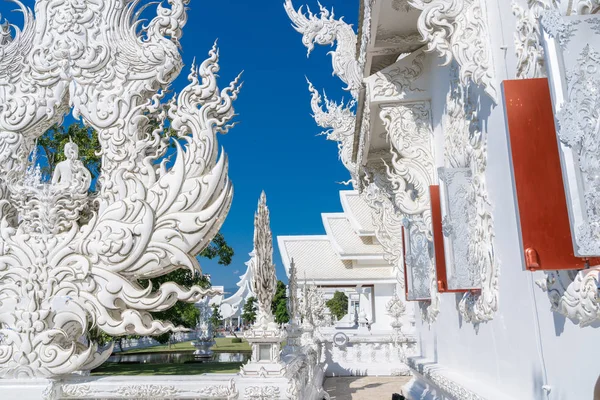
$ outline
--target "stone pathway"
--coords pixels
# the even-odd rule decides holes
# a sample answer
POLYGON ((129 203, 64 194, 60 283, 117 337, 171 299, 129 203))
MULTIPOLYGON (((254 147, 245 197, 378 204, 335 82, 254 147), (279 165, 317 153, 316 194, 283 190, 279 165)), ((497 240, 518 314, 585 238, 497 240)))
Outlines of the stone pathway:
POLYGON ((324 383, 324 388, 331 397, 331 400, 391 400, 393 393, 401 393, 401 388, 410 381, 411 377, 372 377, 327 377, 324 383))

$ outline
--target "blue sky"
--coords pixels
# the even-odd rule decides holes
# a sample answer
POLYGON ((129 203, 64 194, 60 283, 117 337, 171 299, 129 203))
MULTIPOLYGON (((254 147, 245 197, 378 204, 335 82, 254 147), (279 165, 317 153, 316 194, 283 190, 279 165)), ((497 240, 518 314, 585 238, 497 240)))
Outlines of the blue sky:
MULTIPOLYGON (((349 174, 338 159, 336 144, 316 135, 321 131, 312 119, 305 75, 309 78, 317 88, 326 90, 329 97, 334 99, 349 98, 349 93, 342 90, 343 84, 338 78, 332 76, 331 59, 327 54, 328 47, 316 47, 308 60, 300 35, 292 27, 283 7, 284 0, 267 0, 260 2, 244 0, 190 0, 188 19, 181 42, 183 57, 186 67, 172 87, 176 92, 187 84, 187 75, 193 59, 203 60, 215 39, 219 39, 221 59, 220 86, 225 86, 243 69, 244 86, 235 107, 240 124, 219 140, 229 157, 231 179, 234 186, 234 197, 231 210, 221 230, 236 253, 232 264, 227 267, 218 265, 216 261, 201 260, 203 271, 211 275, 213 284, 233 288, 244 270, 253 241, 253 217, 261 190, 265 190, 270 208, 278 279, 286 280, 275 238, 279 235, 324 234, 320 213, 341 211, 338 191, 347 188, 337 183, 349 179, 349 174)), ((323 5, 334 8, 335 13, 356 26, 358 10, 358 0, 322 0, 323 5)), ((8 12, 16 7, 9 2, 0 2, 0 13, 11 21, 20 25, 21 16, 8 12)), ((313 11, 319 10, 316 1, 307 0, 313 11)), ((23 4, 32 7, 33 0, 25 0, 23 4)), ((299 7, 303 0, 296 0, 294 6, 299 7)))

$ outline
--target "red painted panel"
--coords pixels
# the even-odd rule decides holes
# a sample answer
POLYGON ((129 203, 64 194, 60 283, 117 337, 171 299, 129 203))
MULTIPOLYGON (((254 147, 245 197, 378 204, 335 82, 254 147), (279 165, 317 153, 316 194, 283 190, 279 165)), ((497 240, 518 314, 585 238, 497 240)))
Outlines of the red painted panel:
POLYGON ((514 185, 516 190, 525 267, 530 270, 580 269, 587 267, 584 259, 576 257, 574 253, 561 168, 552 104, 547 79, 510 80, 502 82, 512 158, 514 185))
POLYGON ((444 243, 442 224, 442 218, 440 194, 440 189, 438 185, 429 186, 431 207, 432 230, 434 242, 434 250, 436 271, 438 288, 438 292, 442 293, 466 292, 470 290, 449 290, 448 288, 446 267, 444 243))

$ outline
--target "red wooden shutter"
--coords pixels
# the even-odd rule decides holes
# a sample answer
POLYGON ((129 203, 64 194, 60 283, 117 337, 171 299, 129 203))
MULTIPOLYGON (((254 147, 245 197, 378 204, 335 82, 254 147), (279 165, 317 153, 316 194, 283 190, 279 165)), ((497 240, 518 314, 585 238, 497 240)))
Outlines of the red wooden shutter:
POLYGON ((552 105, 547 78, 541 79, 509 80, 503 82, 503 90, 513 170, 513 182, 517 198, 523 260, 526 269, 537 270, 581 269, 586 267, 585 259, 575 257, 568 214, 552 105))

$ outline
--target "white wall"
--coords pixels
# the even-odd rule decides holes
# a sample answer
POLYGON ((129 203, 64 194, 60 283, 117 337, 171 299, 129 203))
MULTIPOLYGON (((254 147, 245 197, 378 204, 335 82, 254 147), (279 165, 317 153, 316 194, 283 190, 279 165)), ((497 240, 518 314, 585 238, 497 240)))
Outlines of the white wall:
MULTIPOLYGON (((507 139, 503 108, 502 104, 492 108, 489 117, 481 114, 484 129, 488 131, 488 158, 487 181, 495 225, 495 249, 500 262, 499 295, 499 309, 492 321, 480 325, 477 330, 472 324, 463 322, 457 308, 460 294, 441 294, 441 312, 432 327, 417 318, 418 339, 422 355, 459 375, 479 382, 490 389, 491 398, 570 400, 592 399, 594 385, 600 373, 600 330, 596 327, 580 328, 557 314, 551 313, 548 297, 534 284, 535 280, 543 278, 543 274, 523 271, 520 257, 514 195, 512 190, 507 139), (547 397, 542 389, 542 385, 550 385, 551 391, 547 397)), ((511 12, 510 2, 503 0, 487 0, 498 83, 508 77, 513 79, 516 68, 513 40, 516 21, 511 12), (509 47, 506 51, 501 46, 509 47)), ((448 86, 448 68, 438 67, 438 59, 431 77, 438 91, 432 101, 432 108, 436 139, 436 166, 443 164, 443 134, 440 123, 448 86)), ((489 105, 487 97, 481 91, 484 111, 489 105)), ((420 315, 417 305, 413 303, 415 315, 420 315)), ((526 7, 525 0, 517 1, 526 7)))
POLYGON ((386 306, 393 296, 395 284, 383 283, 374 285, 374 309, 374 322, 372 325, 372 330, 392 330, 391 326, 392 318, 386 313, 386 306))

